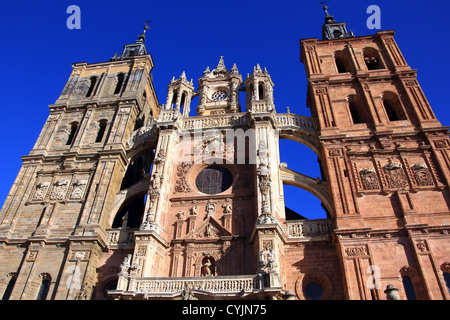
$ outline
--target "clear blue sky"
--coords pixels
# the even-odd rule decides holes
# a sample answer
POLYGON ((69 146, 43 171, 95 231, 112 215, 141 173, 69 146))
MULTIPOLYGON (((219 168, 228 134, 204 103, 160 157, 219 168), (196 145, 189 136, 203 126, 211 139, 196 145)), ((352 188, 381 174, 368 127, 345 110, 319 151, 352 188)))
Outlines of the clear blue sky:
MULTIPOLYGON (((2 117, 0 129, 0 141, 3 152, 1 157, 0 204, 4 202, 21 166, 20 156, 27 155, 32 148, 48 116, 48 105, 54 103, 60 94, 71 72, 71 63, 86 61, 90 63, 107 61, 127 43, 133 43, 141 32, 146 20, 152 20, 146 43, 155 63, 153 75, 159 103, 165 103, 167 85, 174 76, 179 77, 184 70, 189 78, 193 78, 195 86, 207 66, 215 67, 221 55, 229 69, 235 62, 244 78, 257 63, 267 68, 275 84, 274 92, 276 109, 281 113, 289 106, 292 113, 309 116, 310 112, 306 107, 306 81, 304 67, 300 61, 299 39, 320 37, 324 14, 318 0, 308 1, 293 0, 263 1, 246 0, 212 1, 166 1, 140 0, 125 2, 116 0, 74 1, 48 1, 10 1, 1 3, 0 20, 2 75, 0 79, 2 117), (78 5, 81 9, 81 30, 69 30, 66 26, 67 15, 66 10, 69 5, 78 5)), ((448 61, 449 46, 447 25, 450 3, 446 1, 366 0, 341 1, 329 0, 329 11, 337 21, 345 21, 356 36, 373 34, 378 30, 369 30, 365 24, 369 16, 365 11, 370 4, 378 5, 381 9, 381 30, 396 30, 396 39, 409 65, 418 71, 418 79, 442 125, 450 125, 447 97, 450 68, 448 61)), ((282 161, 288 162, 289 167, 313 177, 319 176, 316 156, 298 143, 282 141, 282 161)), ((288 206, 308 217, 316 217, 317 204, 312 197, 300 198, 289 188, 288 206)))

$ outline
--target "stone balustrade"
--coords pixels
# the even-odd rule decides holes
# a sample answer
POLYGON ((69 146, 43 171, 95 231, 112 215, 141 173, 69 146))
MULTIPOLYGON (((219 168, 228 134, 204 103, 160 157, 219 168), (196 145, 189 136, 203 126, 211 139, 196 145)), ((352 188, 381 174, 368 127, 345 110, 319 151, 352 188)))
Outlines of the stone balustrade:
POLYGON ((313 237, 326 237, 331 236, 333 231, 333 227, 331 221, 327 219, 322 219, 318 220, 303 220, 287 221, 287 225, 288 237, 297 239, 301 238, 305 238, 305 239, 313 237))
POLYGON ((283 114, 276 114, 275 117, 276 121, 279 126, 292 126, 314 131, 317 127, 317 125, 314 119, 310 117, 304 116, 289 113, 285 113, 283 114))
POLYGON ((183 128, 188 130, 193 129, 215 128, 220 127, 232 127, 236 126, 238 127, 247 125, 248 121, 245 113, 234 113, 236 114, 220 115, 209 116, 193 117, 189 117, 184 119, 184 124, 183 128))
POLYGON ((137 278, 130 282, 130 286, 129 290, 139 294, 171 294, 180 292, 188 288, 194 290, 203 291, 213 293, 238 293, 243 290, 247 292, 259 289, 259 280, 258 276, 252 275, 239 275, 237 276, 200 277, 168 278, 137 278))
POLYGON ((118 228, 116 229, 111 229, 107 230, 107 244, 108 246, 121 245, 130 245, 134 244, 133 233, 135 229, 123 228, 118 228))

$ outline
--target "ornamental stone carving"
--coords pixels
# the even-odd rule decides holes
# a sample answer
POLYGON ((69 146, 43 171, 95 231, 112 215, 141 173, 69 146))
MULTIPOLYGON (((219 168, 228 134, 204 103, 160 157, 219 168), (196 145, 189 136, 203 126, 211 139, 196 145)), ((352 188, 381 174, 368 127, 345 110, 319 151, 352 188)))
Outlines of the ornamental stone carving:
POLYGON ((73 184, 73 188, 70 197, 70 199, 77 200, 79 200, 83 198, 84 192, 88 181, 83 179, 77 179, 73 184))
POLYGON ((42 182, 36 185, 34 193, 31 199, 31 200, 36 201, 40 201, 44 200, 46 194, 50 185, 50 182, 42 182))
POLYGON ((362 183, 364 189, 368 190, 379 189, 380 187, 377 175, 374 168, 372 167, 367 167, 369 168, 364 168, 360 170, 360 174, 362 183))
POLYGON ((212 216, 215 212, 216 208, 216 204, 209 201, 208 201, 206 205, 206 209, 207 217, 212 216))
POLYGON ((187 193, 192 191, 187 181, 186 175, 192 166, 192 164, 191 164, 182 163, 177 166, 177 173, 178 179, 176 180, 175 191, 175 192, 182 193, 187 193))
POLYGON ((61 200, 65 199, 69 184, 69 181, 65 179, 61 179, 61 180, 56 181, 53 186, 53 190, 51 195, 50 198, 52 200, 61 200))
POLYGON ((344 250, 347 256, 350 257, 364 256, 368 255, 368 254, 366 246, 361 246, 359 247, 349 247, 344 250))
POLYGON ((427 166, 423 163, 419 163, 414 165, 410 168, 413 170, 414 175, 417 185, 421 186, 425 186, 434 185, 434 183, 430 172, 427 166))
POLYGON ((390 188, 402 188, 407 186, 407 183, 406 176, 402 168, 402 164, 400 163, 395 163, 391 158, 388 159, 388 164, 385 165, 384 168, 386 174, 386 178, 388 182, 390 188))

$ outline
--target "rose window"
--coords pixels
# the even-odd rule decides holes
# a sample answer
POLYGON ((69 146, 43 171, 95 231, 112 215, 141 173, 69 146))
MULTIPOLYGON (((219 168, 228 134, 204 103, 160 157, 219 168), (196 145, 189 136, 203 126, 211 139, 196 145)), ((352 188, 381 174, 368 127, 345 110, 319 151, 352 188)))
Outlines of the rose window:
POLYGON ((212 100, 215 101, 221 101, 227 99, 228 95, 226 92, 222 91, 218 91, 214 93, 213 93, 211 97, 212 100))
POLYGON ((200 172, 196 178, 195 183, 199 191, 203 193, 212 195, 221 193, 227 190, 231 187, 233 180, 232 174, 225 168, 216 166, 212 166, 204 169, 200 172))

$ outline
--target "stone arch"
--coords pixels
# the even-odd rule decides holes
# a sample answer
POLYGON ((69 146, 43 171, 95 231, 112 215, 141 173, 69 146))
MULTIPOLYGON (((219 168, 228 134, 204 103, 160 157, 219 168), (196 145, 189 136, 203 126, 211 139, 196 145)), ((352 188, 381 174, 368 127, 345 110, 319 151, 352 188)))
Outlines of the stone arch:
POLYGON ((141 150, 133 155, 133 157, 129 159, 128 164, 125 171, 120 189, 123 190, 132 187, 136 183, 137 183, 147 175, 150 174, 153 163, 154 157, 154 150, 152 147, 148 147, 141 150))
POLYGON ((318 140, 317 142, 317 137, 318 136, 309 134, 301 130, 297 129, 298 130, 280 130, 279 137, 279 139, 282 139, 294 141, 302 144, 308 147, 309 148, 321 159, 321 155, 318 140))
POLYGON ((282 166, 280 169, 281 179, 284 184, 295 186, 307 191, 311 193, 315 196, 321 200, 327 211, 331 214, 333 213, 333 208, 329 194, 328 189, 328 184, 320 179, 314 179, 308 176, 282 166))
POLYGON ((117 216, 120 212, 128 204, 136 200, 140 197, 145 196, 149 188, 150 183, 149 179, 144 179, 129 188, 124 190, 119 191, 116 196, 116 200, 109 219, 108 226, 112 226, 117 216))
POLYGON ((143 127, 139 129, 140 135, 137 139, 138 141, 131 142, 126 146, 130 148, 127 151, 127 160, 131 161, 142 154, 151 150, 155 150, 157 146, 158 137, 152 133, 153 128, 147 127, 143 127), (143 130, 149 130, 144 132, 143 130))

